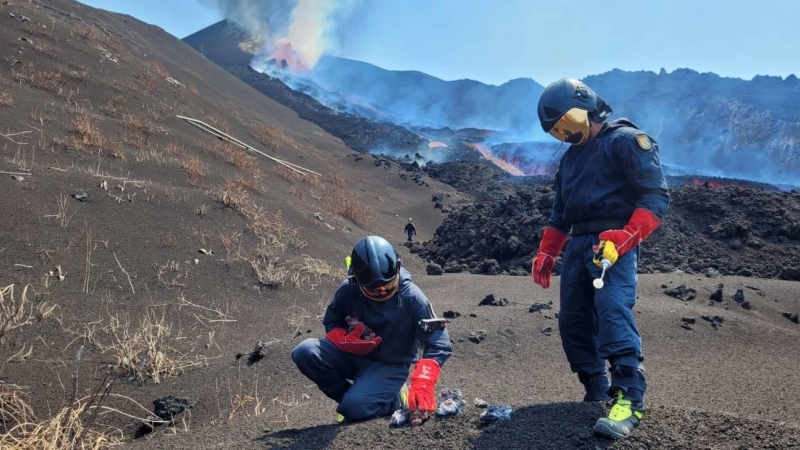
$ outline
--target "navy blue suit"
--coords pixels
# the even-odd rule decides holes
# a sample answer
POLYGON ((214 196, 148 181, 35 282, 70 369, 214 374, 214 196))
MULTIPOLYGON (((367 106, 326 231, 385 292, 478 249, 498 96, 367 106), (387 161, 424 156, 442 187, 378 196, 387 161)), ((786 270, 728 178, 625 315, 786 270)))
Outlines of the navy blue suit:
POLYGON ((659 159, 657 143, 624 118, 604 124, 597 136, 580 146, 571 146, 561 159, 555 181, 555 194, 549 226, 572 235, 565 248, 561 272, 559 325, 563 348, 572 370, 587 387, 587 401, 604 399, 610 389, 606 373, 606 360, 611 364, 611 388, 621 388, 631 400, 643 402, 646 388, 641 340, 633 313, 636 295, 639 246, 621 256, 605 275, 605 287, 595 291, 591 281, 600 276, 601 270, 593 262, 594 248, 599 242, 598 233, 611 229, 622 229, 636 208, 645 208, 662 220, 670 201, 668 189, 659 159))
POLYGON ((337 327, 347 329, 346 316, 356 317, 383 339, 380 345, 368 355, 360 356, 343 352, 327 339, 306 339, 293 350, 292 357, 302 373, 317 384, 324 394, 338 403, 337 411, 350 421, 359 421, 390 414, 399 407, 398 394, 408 376, 410 365, 418 360, 419 344, 422 343, 422 357, 434 359, 443 367, 452 352, 449 334, 445 327, 428 334, 423 333, 418 326, 419 320, 434 318, 435 314, 427 298, 412 280, 410 274, 405 268, 401 268, 399 289, 395 297, 383 302, 376 302, 365 297, 358 286, 345 281, 340 285, 326 311, 323 321, 327 333, 337 327))

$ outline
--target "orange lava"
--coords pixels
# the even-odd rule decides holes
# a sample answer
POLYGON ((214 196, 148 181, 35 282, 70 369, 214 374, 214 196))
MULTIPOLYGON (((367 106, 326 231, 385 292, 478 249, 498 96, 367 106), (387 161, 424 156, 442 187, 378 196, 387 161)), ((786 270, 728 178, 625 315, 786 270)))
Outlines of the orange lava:
POLYGON ((507 172, 513 175, 522 176, 526 175, 520 169, 507 162, 500 159, 494 156, 490 148, 483 144, 476 143, 466 144, 468 146, 479 151, 483 157, 491 161, 496 165, 507 172))

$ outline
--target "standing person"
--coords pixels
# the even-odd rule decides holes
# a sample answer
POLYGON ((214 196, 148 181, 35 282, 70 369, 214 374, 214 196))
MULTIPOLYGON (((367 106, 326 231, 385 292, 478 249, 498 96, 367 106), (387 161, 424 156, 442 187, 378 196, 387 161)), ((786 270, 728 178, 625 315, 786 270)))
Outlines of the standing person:
POLYGON ((407 223, 404 229, 407 235, 407 241, 410 242, 414 239, 411 238, 416 234, 416 229, 414 224, 413 223, 412 218, 409 218, 407 223))
POLYGON ((339 421, 356 422, 387 415, 407 404, 408 410, 436 411, 435 389, 442 367, 452 353, 449 335, 443 320, 437 320, 428 299, 412 281, 410 273, 403 267, 393 246, 382 237, 368 236, 356 242, 350 257, 349 278, 340 285, 326 311, 323 320, 327 335, 322 339, 305 339, 292 352, 292 359, 303 374, 316 384, 324 394, 338 403, 339 421), (415 364, 406 398, 405 386, 411 363, 415 364), (422 342, 422 359, 418 358, 418 349, 422 342))
POLYGON ((646 385, 641 339, 633 313, 636 296, 639 245, 659 226, 670 202, 668 188, 659 159, 657 143, 630 121, 623 119, 606 122, 613 110, 594 92, 579 80, 563 79, 553 83, 545 89, 539 100, 538 115, 542 128, 557 140, 571 144, 560 161, 555 179, 552 212, 532 266, 532 280, 548 289, 555 260, 568 240, 561 268, 559 325, 563 348, 571 368, 585 388, 585 401, 613 401, 608 418, 600 418, 593 429, 596 435, 617 440, 627 436, 643 417, 646 385), (605 287, 595 290, 591 281, 601 276, 601 270, 595 261, 599 246, 607 242, 613 243, 617 254, 607 245, 601 253, 615 264, 605 273, 605 287), (611 383, 606 373, 606 360, 610 363, 611 383))

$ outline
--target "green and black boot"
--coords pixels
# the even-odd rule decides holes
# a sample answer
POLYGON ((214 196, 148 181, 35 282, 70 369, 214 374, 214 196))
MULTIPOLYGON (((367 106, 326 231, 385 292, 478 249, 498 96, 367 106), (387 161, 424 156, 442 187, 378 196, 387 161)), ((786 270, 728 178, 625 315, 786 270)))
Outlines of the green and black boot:
POLYGON ((624 438, 637 426, 643 417, 643 413, 641 405, 626 398, 621 390, 617 390, 613 395, 612 406, 607 418, 602 418, 598 419, 594 427, 594 434, 603 438, 616 440, 624 438))

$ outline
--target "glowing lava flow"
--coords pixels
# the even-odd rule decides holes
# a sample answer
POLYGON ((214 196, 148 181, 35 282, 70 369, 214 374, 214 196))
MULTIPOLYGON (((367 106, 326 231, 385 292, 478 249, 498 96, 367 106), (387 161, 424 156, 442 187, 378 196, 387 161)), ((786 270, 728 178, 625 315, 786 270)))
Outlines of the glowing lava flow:
POLYGON ((276 65, 282 69, 296 73, 300 73, 308 71, 308 66, 303 60, 301 55, 293 49, 291 44, 287 38, 283 38, 278 41, 278 45, 272 54, 269 59, 275 61, 276 65))
POLYGON ((489 160, 499 167, 512 175, 523 176, 525 175, 520 169, 507 162, 500 159, 494 156, 490 148, 483 144, 475 143, 471 143, 466 145, 480 152, 483 157, 489 160))

